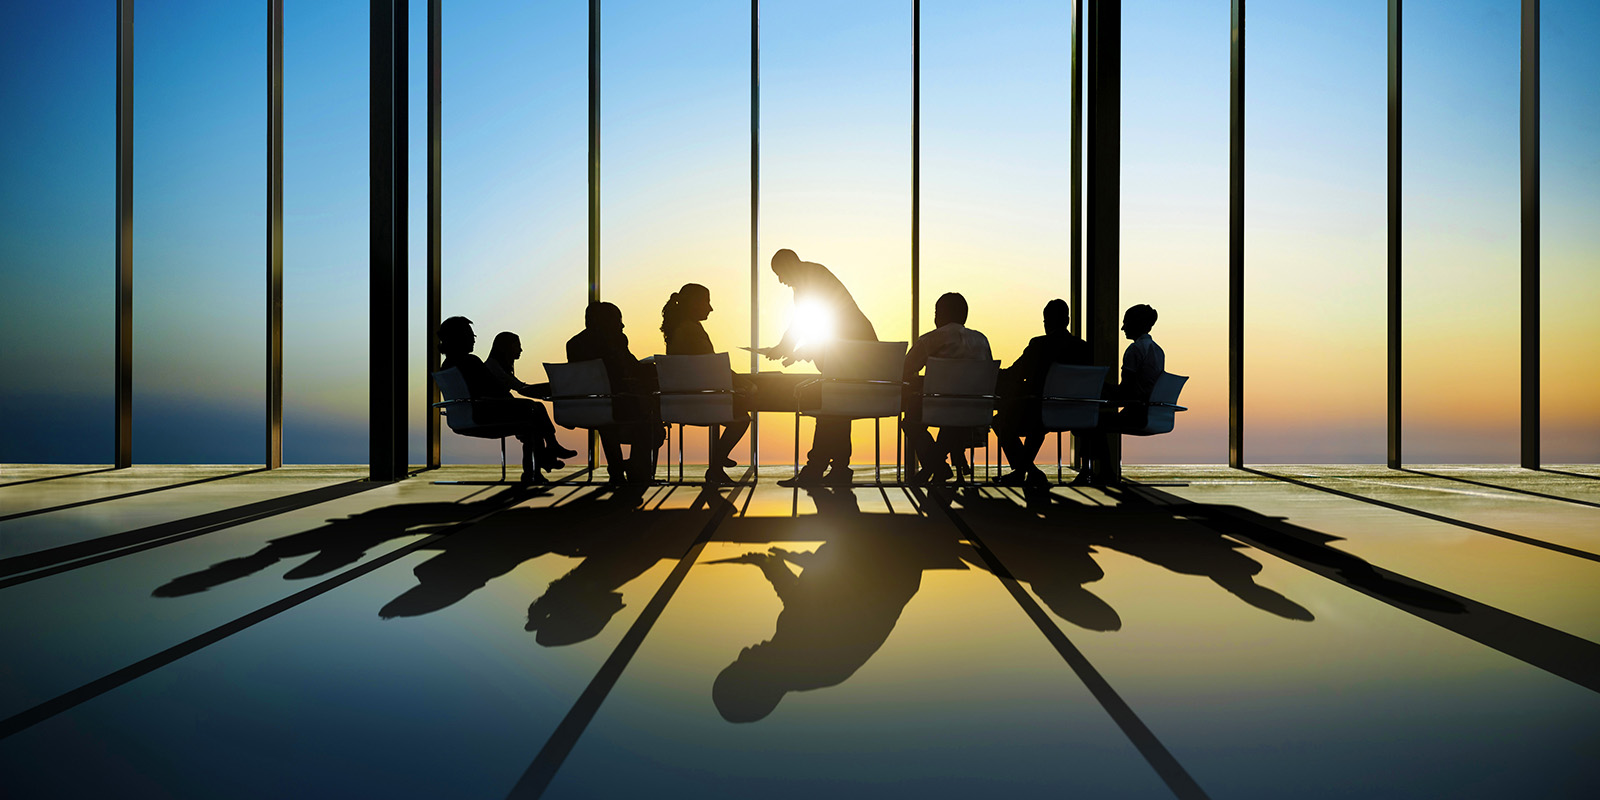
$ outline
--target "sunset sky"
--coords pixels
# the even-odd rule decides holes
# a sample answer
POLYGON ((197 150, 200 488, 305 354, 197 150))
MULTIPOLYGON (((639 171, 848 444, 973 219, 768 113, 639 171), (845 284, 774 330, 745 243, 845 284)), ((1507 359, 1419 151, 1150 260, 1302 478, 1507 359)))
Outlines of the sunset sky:
MULTIPOLYGON (((1385 424, 1386 3, 1298 1, 1251 4, 1247 96, 1247 460, 1259 463, 1382 462, 1385 424)), ((135 57, 135 461, 246 464, 262 460, 265 213, 265 3, 139 0, 135 57)), ((1415 463, 1517 460, 1519 219, 1518 120, 1519 5, 1515 0, 1412 0, 1406 3, 1404 189, 1406 459, 1415 463)), ((115 54, 114 0, 17 0, 0 32, 0 280, 0 462, 106 463, 111 459, 115 54)), ((581 325, 587 267, 587 2, 446 1, 443 16, 443 309, 475 320, 483 354, 497 331, 518 331, 526 349, 517 373, 534 382, 581 325)), ((742 372, 750 339, 750 4, 744 0, 605 1, 603 17, 602 297, 621 306, 636 355, 660 352, 660 305, 685 281, 708 285, 716 310, 706 328, 742 372)), ((1069 295, 1070 2, 922 2, 921 274, 923 331, 940 292, 962 291, 997 357, 1009 363, 1039 328, 1044 301, 1069 295)), ((910 1, 766 0, 761 20, 760 344, 775 343, 787 320, 791 296, 764 265, 778 247, 831 267, 888 341, 910 337, 912 39, 910 1)), ((1128 461, 1183 464, 1227 459, 1228 1, 1124 0, 1121 305, 1153 304, 1169 371, 1190 376, 1176 432, 1127 444, 1128 461)), ((367 3, 285 2, 285 460, 360 464, 366 460, 367 3)), ((1600 52, 1600 5, 1582 0, 1544 0, 1541 71, 1544 461, 1597 462, 1600 458, 1600 52)), ((412 0, 412 462, 421 457, 425 228, 425 1, 412 0)), ((789 459, 792 419, 763 417, 763 462, 789 459)), ((445 434, 446 461, 494 461, 496 445, 445 434)), ((859 424, 857 458, 871 458, 870 426, 859 424)))

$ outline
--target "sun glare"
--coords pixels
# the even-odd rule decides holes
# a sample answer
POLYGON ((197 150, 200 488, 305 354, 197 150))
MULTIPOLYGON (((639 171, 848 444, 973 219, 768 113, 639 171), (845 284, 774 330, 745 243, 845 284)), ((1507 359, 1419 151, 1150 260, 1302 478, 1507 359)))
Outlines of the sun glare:
POLYGON ((834 320, 832 311, 827 305, 816 302, 799 303, 794 307, 791 328, 795 333, 797 338, 796 347, 809 347, 832 340, 834 333, 834 320))

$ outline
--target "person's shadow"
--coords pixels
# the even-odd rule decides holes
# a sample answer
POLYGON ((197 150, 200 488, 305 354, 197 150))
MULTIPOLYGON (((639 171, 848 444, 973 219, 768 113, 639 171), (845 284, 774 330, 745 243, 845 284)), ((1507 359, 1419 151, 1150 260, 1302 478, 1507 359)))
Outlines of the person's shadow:
POLYGON ((772 638, 743 649, 736 659, 715 678, 711 697, 720 714, 729 722, 754 722, 769 716, 787 693, 837 686, 859 670, 887 640, 905 608, 920 587, 923 570, 931 568, 964 569, 948 524, 913 515, 862 515, 850 488, 807 488, 818 512, 815 518, 741 518, 723 526, 735 541, 770 541, 811 538, 814 530, 825 539, 813 552, 798 552, 776 547, 710 563, 754 565, 761 571, 783 604, 772 638))
POLYGON ((256 574, 282 561, 310 556, 306 561, 288 570, 282 577, 286 580, 298 580, 322 576, 360 561, 371 549, 391 540, 431 533, 499 509, 505 509, 548 492, 540 487, 512 486, 483 498, 467 502, 439 502, 396 504, 372 509, 346 517, 329 520, 322 526, 271 540, 255 553, 219 562, 199 571, 174 578, 152 591, 154 597, 172 598, 203 592, 220 585, 256 574))
POLYGON ((1104 573, 1091 557, 1097 548, 1122 552, 1179 574, 1203 577, 1253 607, 1289 620, 1310 621, 1315 617, 1308 609, 1255 580, 1264 566, 1245 552, 1249 547, 1152 505, 1136 504, 1108 507, 1083 505, 1059 496, 1022 507, 1007 497, 973 489, 958 495, 954 505, 1018 580, 1028 584, 1058 617, 1090 630, 1116 630, 1121 626, 1117 613, 1082 585, 1101 579, 1104 573))

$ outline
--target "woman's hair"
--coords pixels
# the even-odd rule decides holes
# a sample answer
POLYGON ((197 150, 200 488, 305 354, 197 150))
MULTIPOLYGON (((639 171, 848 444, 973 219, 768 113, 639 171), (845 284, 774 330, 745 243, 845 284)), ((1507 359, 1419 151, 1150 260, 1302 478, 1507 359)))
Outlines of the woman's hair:
POLYGON ((487 358, 488 361, 495 361, 505 367, 509 368, 514 360, 513 353, 520 348, 520 341, 518 336, 511 332, 502 332, 496 335, 487 358))
POLYGON ((693 283, 688 283, 681 287, 678 292, 673 293, 662 309, 662 322, 661 329, 665 343, 670 344, 675 332, 681 324, 689 319, 688 313, 684 307, 686 300, 696 295, 709 299, 709 290, 704 286, 693 283))

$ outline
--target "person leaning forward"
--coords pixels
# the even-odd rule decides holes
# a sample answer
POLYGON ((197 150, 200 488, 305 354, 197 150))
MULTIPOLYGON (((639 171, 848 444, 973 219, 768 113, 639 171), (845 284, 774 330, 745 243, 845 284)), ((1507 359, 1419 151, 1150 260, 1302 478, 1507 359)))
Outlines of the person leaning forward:
POLYGON ((606 457, 609 483, 645 482, 654 478, 651 455, 661 443, 662 435, 654 403, 649 401, 655 388, 654 377, 649 367, 638 360, 630 351, 620 310, 614 304, 597 301, 589 305, 585 313, 585 329, 567 341, 566 346, 568 362, 573 363, 598 359, 604 363, 613 394, 613 414, 619 424, 599 429, 599 437, 606 457), (630 455, 624 460, 621 447, 624 443, 630 445, 630 455))

